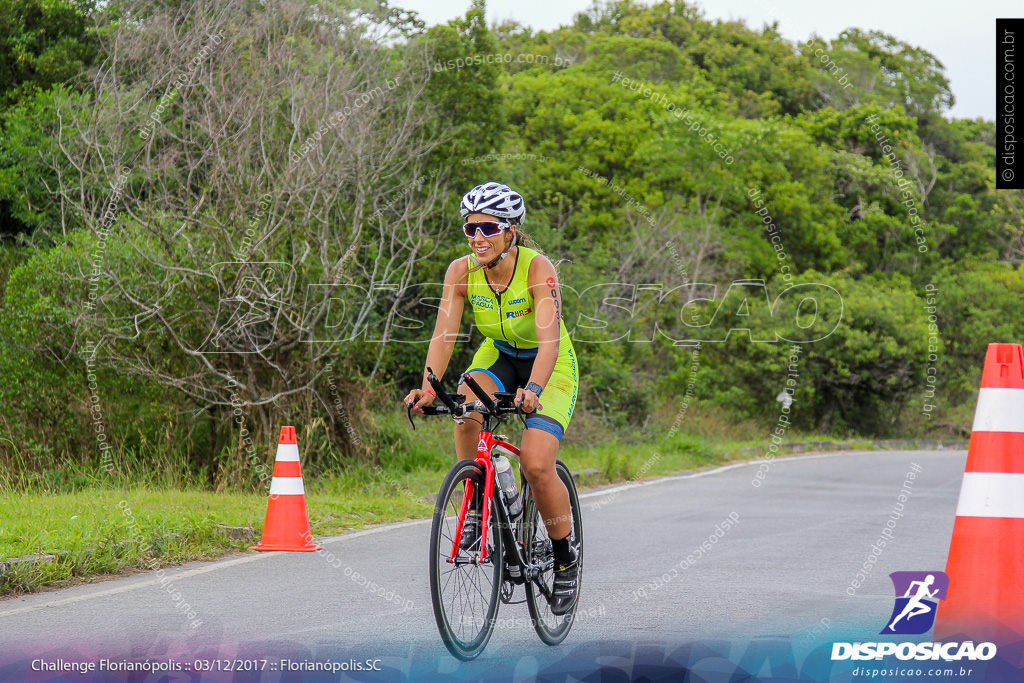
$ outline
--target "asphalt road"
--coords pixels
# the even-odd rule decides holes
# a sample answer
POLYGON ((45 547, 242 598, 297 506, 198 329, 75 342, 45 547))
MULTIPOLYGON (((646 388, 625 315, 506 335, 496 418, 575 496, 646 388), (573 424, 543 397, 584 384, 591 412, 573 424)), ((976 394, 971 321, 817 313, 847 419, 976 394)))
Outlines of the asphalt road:
MULTIPOLYGON (((304 661, 382 660, 376 665, 410 679, 423 672, 441 672, 467 681, 501 668, 522 678, 538 670, 550 670, 568 655, 600 659, 611 641, 634 651, 645 644, 785 639, 875 638, 893 606, 892 570, 943 570, 967 452, 900 451, 826 454, 747 463, 583 493, 586 565, 578 619, 566 643, 554 648, 543 645, 532 630, 525 604, 501 606, 498 626, 484 655, 472 664, 457 663, 442 646, 433 621, 427 577, 428 520, 408 522, 322 540, 326 553, 257 553, 167 570, 163 578, 151 573, 0 602, 0 681, 31 657, 111 660, 178 658, 182 660, 247 658, 304 661), (851 585, 889 520, 891 537, 860 586, 851 585), (356 573, 385 588, 385 598, 363 586, 356 573), (918 467, 908 488, 904 481, 918 467)), ((280 680, 265 673, 259 680, 280 680)))

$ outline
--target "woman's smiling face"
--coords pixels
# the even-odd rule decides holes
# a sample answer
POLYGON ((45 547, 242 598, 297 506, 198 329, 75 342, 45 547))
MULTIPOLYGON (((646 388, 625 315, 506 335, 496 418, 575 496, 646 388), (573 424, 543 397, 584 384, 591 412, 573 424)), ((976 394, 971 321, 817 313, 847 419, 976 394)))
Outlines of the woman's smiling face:
MULTIPOLYGON (((514 227, 503 230, 491 238, 483 236, 482 231, 477 230, 473 236, 468 238, 469 244, 472 249, 477 260, 481 263, 487 263, 493 260, 503 253, 508 246, 510 240, 514 239, 514 227)), ((481 213, 476 213, 468 215, 465 223, 496 222, 504 222, 503 219, 481 213)))

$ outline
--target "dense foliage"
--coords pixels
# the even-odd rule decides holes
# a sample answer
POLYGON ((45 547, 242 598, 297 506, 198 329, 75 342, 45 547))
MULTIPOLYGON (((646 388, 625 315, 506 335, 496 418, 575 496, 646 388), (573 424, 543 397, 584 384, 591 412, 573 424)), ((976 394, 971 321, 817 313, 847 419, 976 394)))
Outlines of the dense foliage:
MULTIPOLYGON (((680 0, 601 2, 556 31, 538 32, 513 23, 487 28, 480 0, 459 20, 427 29, 416 15, 381 2, 117 2, 19 0, 0 8, 0 372, 0 483, 24 480, 65 460, 101 463, 109 450, 177 451, 214 484, 256 483, 254 448, 263 454, 277 424, 321 424, 322 442, 310 445, 313 464, 396 462, 398 440, 379 417, 419 374, 444 266, 465 249, 455 229, 457 198, 472 185, 494 177, 519 189, 528 198, 528 233, 559 266, 567 319, 584 371, 579 411, 630 430, 690 400, 771 425, 790 392, 794 426, 842 435, 962 435, 967 430, 986 343, 1024 338, 1024 192, 994 190, 994 123, 945 116, 954 99, 941 63, 927 51, 867 28, 793 45, 774 27, 708 20, 697 6, 680 0)), ((466 363, 473 344, 462 344, 450 367, 466 363)))

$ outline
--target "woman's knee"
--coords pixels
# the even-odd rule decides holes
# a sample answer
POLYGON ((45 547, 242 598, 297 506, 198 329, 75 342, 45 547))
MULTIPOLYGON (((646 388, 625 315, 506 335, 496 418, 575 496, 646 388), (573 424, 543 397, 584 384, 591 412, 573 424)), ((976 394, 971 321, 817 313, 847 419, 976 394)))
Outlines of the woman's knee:
POLYGON ((527 479, 534 488, 540 488, 557 480, 555 465, 559 444, 558 440, 546 432, 533 429, 527 429, 524 434, 522 448, 521 467, 527 479))
POLYGON ((548 462, 536 460, 528 460, 520 463, 523 473, 530 485, 536 489, 544 487, 551 484, 557 477, 553 462, 548 462))

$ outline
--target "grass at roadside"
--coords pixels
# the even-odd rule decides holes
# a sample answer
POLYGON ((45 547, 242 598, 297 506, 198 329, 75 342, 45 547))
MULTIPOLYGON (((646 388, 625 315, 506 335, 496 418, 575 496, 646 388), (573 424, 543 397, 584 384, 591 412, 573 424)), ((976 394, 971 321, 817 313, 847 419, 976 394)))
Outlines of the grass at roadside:
POLYGON ((242 546, 217 525, 252 525, 258 505, 257 496, 210 494, 194 491, 91 488, 70 493, 56 494, 19 493, 0 496, 0 559, 36 555, 53 556, 50 562, 20 563, 8 570, 0 581, 0 591, 21 592, 49 584, 60 584, 98 574, 115 573, 130 568, 158 567, 198 559, 211 559, 242 546))
MULTIPOLYGON (((0 578, 0 594, 24 593, 46 585, 61 585, 90 577, 136 569, 150 569, 192 561, 213 559, 234 551, 242 551, 259 539, 267 504, 267 495, 171 490, 92 488, 66 494, 10 494, 0 497, 0 559, 40 555, 54 556, 47 562, 18 563, 0 578), (232 534, 230 528, 252 529, 251 533, 232 534)), ((425 501, 394 493, 392 484, 371 484, 352 489, 342 477, 311 485, 307 500, 312 529, 315 535, 327 535, 379 523, 428 516, 432 508, 425 501)))
MULTIPOLYGON (((0 559, 37 555, 53 555, 52 562, 21 563, 0 573, 0 597, 132 570, 142 570, 214 558, 246 549, 258 539, 267 505, 266 493, 215 492, 154 486, 130 487, 114 479, 104 485, 102 477, 94 477, 95 484, 68 493, 0 493, 0 559), (239 538, 224 527, 251 528, 252 532, 239 538)), ((430 516, 432 509, 429 496, 436 492, 451 462, 451 426, 438 420, 422 423, 413 440, 398 441, 380 458, 383 466, 352 466, 339 475, 306 476, 307 506, 314 536, 330 535, 375 524, 430 516), (440 453, 439 457, 426 457, 425 453, 440 453)), ((686 432, 660 428, 660 433, 641 433, 627 439, 601 434, 599 438, 567 439, 559 455, 574 471, 597 470, 601 473, 587 480, 592 484, 610 483, 673 473, 727 462, 729 451, 752 445, 765 446, 764 426, 722 423, 715 415, 698 413, 690 416, 686 432)), ((814 437, 791 433, 788 441, 814 437)))

